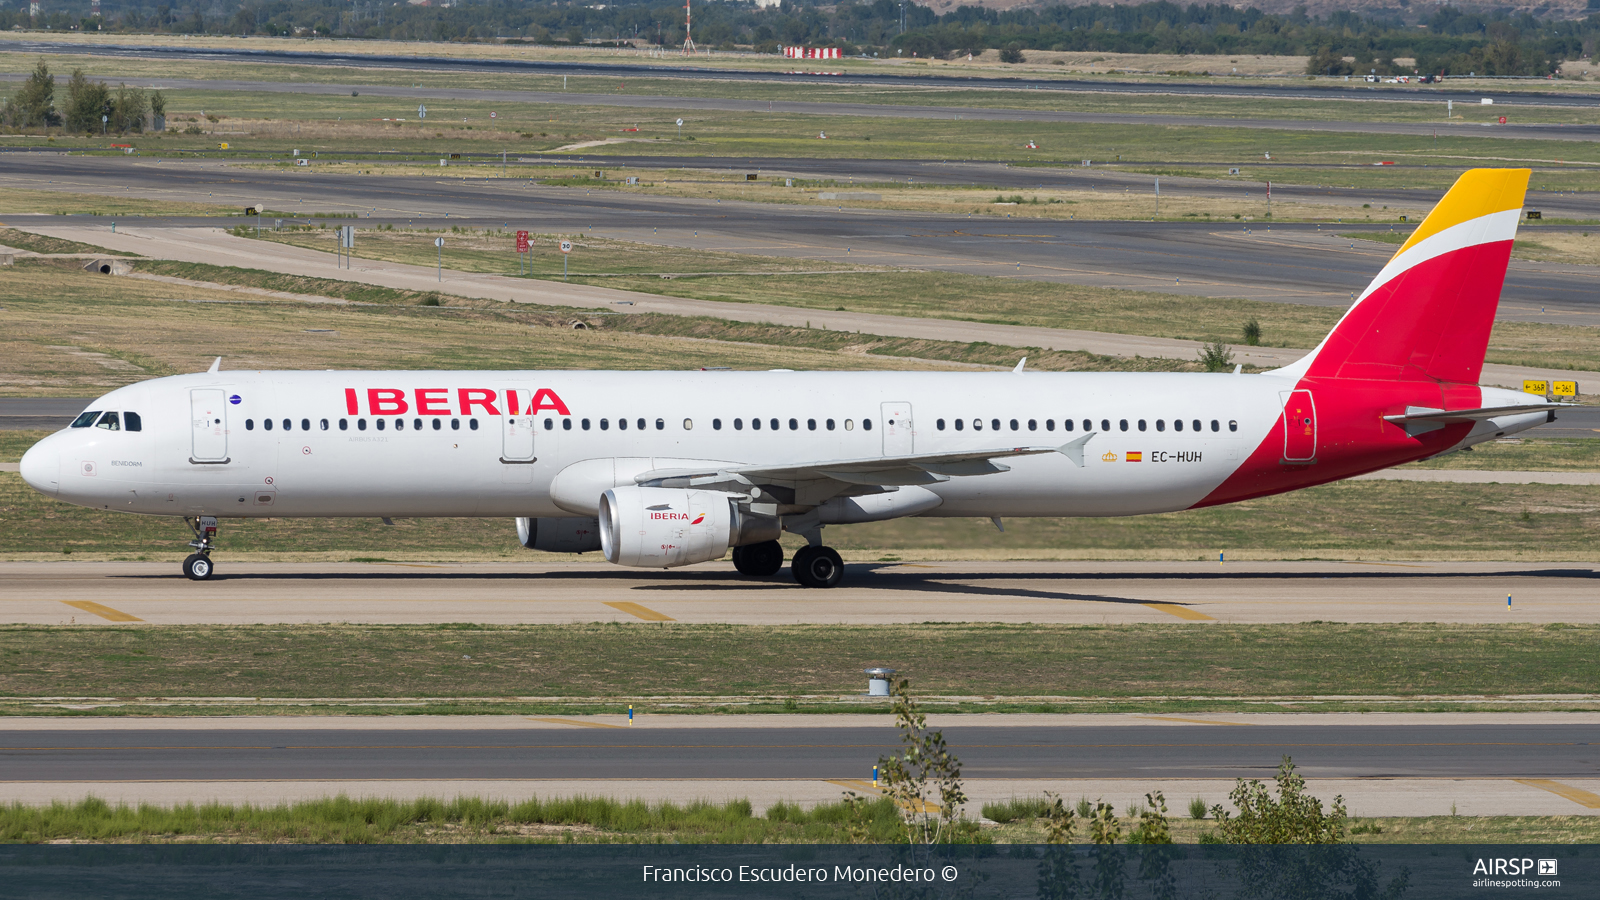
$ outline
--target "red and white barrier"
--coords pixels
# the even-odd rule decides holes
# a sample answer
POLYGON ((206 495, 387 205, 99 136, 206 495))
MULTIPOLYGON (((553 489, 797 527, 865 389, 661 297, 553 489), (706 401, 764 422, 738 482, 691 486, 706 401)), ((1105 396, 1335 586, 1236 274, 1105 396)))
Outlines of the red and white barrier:
POLYGON ((783 47, 784 55, 789 58, 802 59, 837 59, 842 57, 839 48, 817 48, 795 47, 783 47))

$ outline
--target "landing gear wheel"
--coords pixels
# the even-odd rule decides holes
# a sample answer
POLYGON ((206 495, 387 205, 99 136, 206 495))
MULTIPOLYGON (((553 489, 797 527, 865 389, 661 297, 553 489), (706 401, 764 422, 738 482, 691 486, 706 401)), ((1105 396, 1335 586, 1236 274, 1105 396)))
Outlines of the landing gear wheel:
POLYGON ((214 566, 208 555, 196 553, 189 556, 184 560, 182 566, 184 575, 189 579, 198 581, 209 580, 214 573, 214 566))
POLYGON ((838 553, 831 548, 823 546, 812 547, 808 546, 797 551, 791 563, 791 570, 796 581, 803 586, 825 588, 836 586, 841 581, 844 569, 842 560, 838 553))
POLYGON ((756 577, 769 577, 778 573, 782 568, 785 554, 780 544, 776 540, 756 544, 733 548, 732 559, 737 571, 744 575, 756 577))

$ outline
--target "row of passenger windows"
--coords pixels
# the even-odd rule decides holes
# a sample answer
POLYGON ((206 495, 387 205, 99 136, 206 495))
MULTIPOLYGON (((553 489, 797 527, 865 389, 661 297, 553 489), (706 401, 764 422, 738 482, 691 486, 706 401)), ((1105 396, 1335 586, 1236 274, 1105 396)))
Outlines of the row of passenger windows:
MULTIPOLYGON (((71 427, 86 427, 92 425, 118 431, 117 412, 85 412, 74 421, 71 427)), ((1170 426, 1174 432, 1205 431, 1206 423, 1199 419, 1173 419, 1170 426)), ((752 418, 747 423, 751 430, 782 430, 785 420, 752 418)), ((968 428, 968 420, 938 418, 935 429, 963 431, 968 428)), ((1125 432, 1134 427, 1142 433, 1149 429, 1149 420, 1118 419, 1116 429, 1125 432)), ((390 420, 378 418, 372 420, 377 431, 384 431, 391 420, 395 431, 404 431, 408 424, 402 416, 390 420)), ((122 415, 127 431, 140 431, 141 423, 138 413, 125 411, 122 415)), ((1064 419, 1060 423, 1061 430, 1072 433, 1080 426, 1077 420, 1064 419)), ((972 418, 969 427, 975 432, 986 428, 985 419, 972 418)), ((417 418, 410 421, 412 430, 424 430, 429 420, 417 418)), ((820 420, 809 418, 804 421, 805 430, 818 431, 820 420)), ((789 417, 786 422, 789 431, 801 430, 801 420, 789 417)), ((839 426, 835 419, 821 420, 821 427, 833 432, 839 426)), ((987 427, 995 431, 1002 430, 1005 423, 996 418, 988 420, 987 427)), ((303 418, 297 423, 301 431, 313 431, 312 420, 303 418)), ((636 430, 646 430, 650 424, 643 417, 631 422, 636 430)), ((1083 419, 1080 427, 1087 433, 1095 430, 1095 420, 1083 419)), ((1039 431, 1041 420, 1028 419, 1025 426, 1028 431, 1039 431)), ((598 421, 599 431, 611 430, 612 420, 602 417, 598 421)), ((620 418, 614 421, 618 430, 629 430, 630 419, 620 418)), ((735 417, 731 423, 733 430, 745 430, 746 420, 735 417)), ((1042 423, 1044 431, 1056 431, 1057 420, 1045 419, 1042 423)), ((1009 419, 1010 431, 1024 430, 1023 420, 1009 419)), ((592 430, 595 421, 585 418, 578 420, 581 430, 592 430)), ((1154 425, 1156 432, 1166 432, 1168 420, 1156 419, 1154 425)), ((294 419, 280 419, 283 431, 294 431, 294 419)), ((367 431, 368 419, 358 417, 355 421, 357 431, 367 431)), ((1212 419, 1208 422, 1210 432, 1221 432, 1221 420, 1212 419)), ((445 420, 433 417, 430 428, 443 431, 445 420)), ((1099 431, 1112 431, 1112 420, 1100 419, 1099 431)), ((271 431, 276 427, 273 419, 262 419, 262 430, 271 431)), ((543 420, 544 430, 555 430, 555 418, 548 417, 543 420)), ((666 430, 666 420, 657 417, 653 423, 656 430, 666 430)), ((342 418, 337 421, 339 431, 349 430, 350 420, 342 418)), ((318 428, 325 431, 332 427, 329 419, 319 419, 318 428)), ((450 418, 450 430, 461 430, 461 419, 450 418)), ((469 430, 479 430, 479 422, 475 417, 467 420, 469 430)), ((713 418, 712 429, 723 430, 724 419, 713 418)), ((855 430, 855 420, 844 419, 843 430, 855 430)), ((562 418, 563 430, 573 430, 573 419, 562 418)), ((868 432, 873 428, 872 419, 863 419, 860 426, 868 432)), ((245 429, 250 432, 256 428, 255 419, 245 419, 245 429)), ((1237 420, 1228 420, 1227 427, 1230 432, 1237 432, 1237 420)), ((684 430, 692 430, 692 419, 684 419, 684 430)))
POLYGON ((137 412, 125 411, 121 413, 121 422, 117 411, 85 411, 75 418, 69 427, 80 428, 92 426, 112 431, 125 430, 131 432, 140 432, 142 428, 142 418, 137 412))
MULTIPOLYGON (((398 417, 390 420, 375 417, 373 424, 377 431, 385 431, 391 421, 394 430, 401 431, 406 429, 407 423, 404 418, 398 417)), ((282 431, 293 431, 295 423, 293 419, 285 418, 280 420, 282 431)), ((411 425, 412 429, 420 431, 427 427, 426 419, 414 418, 411 425)), ((302 418, 299 422, 299 430, 310 432, 313 428, 311 419, 302 418)), ((358 417, 355 421, 356 430, 365 432, 368 428, 368 419, 358 417)), ((444 429, 444 419, 432 418, 431 423, 432 430, 439 431, 444 429)), ((261 424, 264 431, 272 431, 276 427, 273 419, 262 419, 261 424)), ((337 429, 343 431, 349 430, 350 419, 340 418, 337 422, 337 429)), ((324 431, 330 430, 331 424, 329 419, 323 418, 318 421, 318 429, 324 431)), ((460 430, 462 421, 458 418, 450 418, 449 423, 450 430, 460 430)), ((245 421, 245 430, 252 431, 256 428, 256 421, 248 417, 245 421)), ((478 430, 480 426, 476 418, 467 419, 470 430, 478 430)))
MULTIPOLYGON (((1206 423, 1199 419, 1187 420, 1175 419, 1170 422, 1174 432, 1183 432, 1187 429, 1194 432, 1204 432, 1206 423)), ((1060 424, 1063 431, 1074 432, 1079 424, 1076 420, 1063 419, 1060 424)), ((971 430, 982 431, 985 427, 985 420, 973 417, 970 421, 971 430)), ((1083 419, 1080 425, 1084 432, 1096 431, 1094 419, 1083 419)), ((1040 420, 1029 418, 1026 422, 1026 431, 1038 431, 1041 424, 1040 420)), ((1154 423, 1156 432, 1166 432, 1168 425, 1167 419, 1156 419, 1154 423)), ((956 419, 951 424, 956 432, 968 428, 968 420, 956 419)), ((1000 431, 1003 424, 1001 419, 993 418, 987 423, 990 430, 1000 431)), ((1045 431, 1056 431, 1057 422, 1052 419, 1045 419, 1042 423, 1045 431)), ((1112 431, 1112 420, 1100 419, 1098 431, 1112 431)), ((1125 432, 1130 430, 1130 420, 1118 419, 1116 425, 1118 430, 1125 432)), ((1210 432, 1220 432, 1222 425, 1219 419, 1210 419, 1209 427, 1210 432)), ((1010 431, 1023 430, 1022 420, 1009 419, 1010 431)), ((1149 427, 1148 420, 1138 419, 1135 424, 1138 431, 1145 432, 1149 427)), ((940 418, 935 422, 937 430, 947 430, 947 420, 940 418)), ((1230 432, 1236 432, 1238 428, 1237 420, 1228 420, 1227 427, 1230 432)))

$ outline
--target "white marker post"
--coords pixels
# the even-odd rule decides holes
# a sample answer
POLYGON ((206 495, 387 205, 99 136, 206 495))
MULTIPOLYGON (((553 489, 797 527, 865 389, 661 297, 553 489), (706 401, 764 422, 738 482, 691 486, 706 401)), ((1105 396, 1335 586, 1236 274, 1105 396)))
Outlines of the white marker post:
POLYGON ((676 120, 676 124, 678 129, 678 137, 681 139, 682 136, 681 131, 683 123, 682 117, 676 120))
POLYGON ((560 250, 563 255, 563 280, 565 283, 568 279, 568 257, 572 250, 572 242, 564 240, 560 242, 560 250))
POLYGON ((435 239, 435 244, 438 249, 438 281, 442 284, 442 249, 444 242, 443 236, 435 239))

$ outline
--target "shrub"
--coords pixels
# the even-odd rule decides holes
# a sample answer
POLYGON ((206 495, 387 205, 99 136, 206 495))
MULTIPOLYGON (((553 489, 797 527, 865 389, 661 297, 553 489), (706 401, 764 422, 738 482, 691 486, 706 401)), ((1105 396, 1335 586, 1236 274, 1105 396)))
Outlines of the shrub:
POLYGON ((1229 798, 1240 812, 1232 816, 1219 804, 1212 807, 1211 813, 1216 818, 1222 840, 1232 844, 1336 844, 1345 842, 1347 815, 1341 796, 1336 796, 1328 812, 1324 814, 1321 801, 1304 793, 1304 779, 1298 775, 1290 757, 1285 755, 1275 777, 1279 796, 1275 801, 1259 780, 1239 780, 1229 798))
POLYGON ((1259 345, 1261 337, 1261 328, 1257 319, 1253 317, 1243 325, 1243 337, 1246 344, 1250 346, 1255 346, 1259 345))
POLYGON ((1189 800, 1188 810, 1192 819, 1199 820, 1205 819, 1207 815, 1207 805, 1203 798, 1196 797, 1189 800))
POLYGON ((1017 64, 1024 63, 1026 59, 1019 44, 1015 43, 1011 43, 1000 50, 999 56, 1001 63, 1012 64, 1017 64))
POLYGON ((1198 360, 1206 372, 1219 372, 1229 370, 1233 365, 1233 354, 1226 344, 1219 339, 1202 347, 1198 354, 1198 360))

